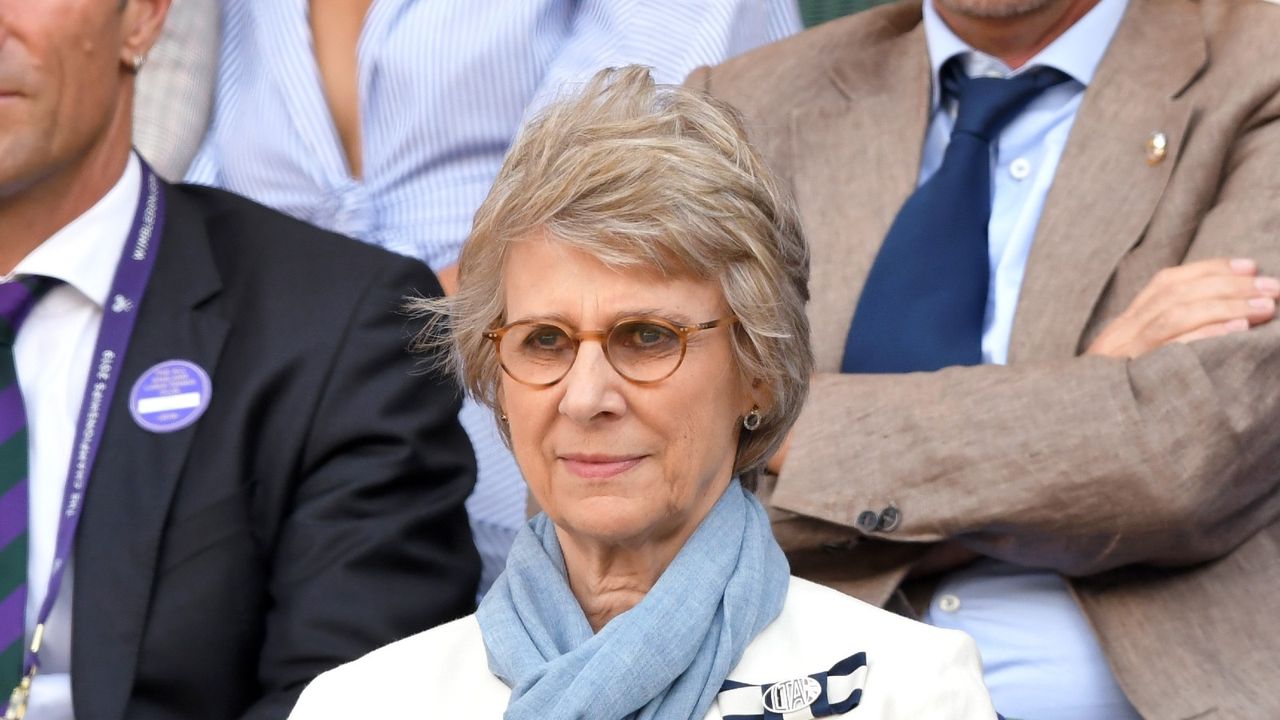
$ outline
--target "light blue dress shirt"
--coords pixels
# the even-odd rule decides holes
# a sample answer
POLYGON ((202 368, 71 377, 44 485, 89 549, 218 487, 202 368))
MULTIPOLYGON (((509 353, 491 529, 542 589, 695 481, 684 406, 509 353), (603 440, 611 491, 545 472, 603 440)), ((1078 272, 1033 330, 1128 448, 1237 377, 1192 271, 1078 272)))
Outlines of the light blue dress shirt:
MULTIPOLYGON (((1103 0, 1060 37, 1015 72, 995 58, 974 50, 947 28, 930 1, 924 4, 924 24, 933 76, 933 111, 923 151, 920 182, 927 180, 940 166, 954 122, 955 101, 940 97, 938 75, 945 62, 959 55, 969 76, 1010 76, 1037 66, 1051 66, 1073 78, 1044 92, 1001 133, 993 148, 992 211, 989 229, 990 286, 982 342, 983 358, 986 363, 1005 364, 1019 291, 1038 222, 1079 105, 1127 6, 1127 0, 1103 0)), ((924 619, 931 624, 964 631, 974 637, 983 658, 985 678, 997 709, 1007 717, 1029 720, 1127 719, 1139 717, 1119 688, 1087 620, 1062 577, 1053 572, 1020 567, 985 558, 942 579, 924 619)))
MULTIPOLYGON (((312 223, 423 260, 437 270, 454 262, 513 138, 526 114, 605 67, 637 63, 651 66, 658 82, 679 83, 695 67, 716 62, 799 31, 800 19, 795 0, 373 0, 358 42, 358 84, 362 139, 363 177, 353 179, 325 97, 313 51, 306 0, 223 0, 223 36, 214 111, 209 133, 186 179, 225 188, 312 223)), ((525 516, 526 492, 520 473, 497 432, 492 414, 468 399, 460 416, 476 450, 480 478, 467 506, 484 564, 482 590, 493 581, 525 516)))

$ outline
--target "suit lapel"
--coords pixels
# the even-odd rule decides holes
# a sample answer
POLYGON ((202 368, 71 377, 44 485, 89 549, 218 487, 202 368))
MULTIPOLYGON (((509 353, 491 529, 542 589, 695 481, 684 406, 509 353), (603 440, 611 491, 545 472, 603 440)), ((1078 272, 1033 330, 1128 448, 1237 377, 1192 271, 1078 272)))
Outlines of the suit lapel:
POLYGON ((815 291, 809 309, 812 326, 829 329, 813 336, 819 371, 838 371, 859 289, 896 214, 916 185, 928 114, 930 84, 928 56, 918 8, 903 8, 903 12, 888 19, 880 49, 870 52, 864 47, 850 47, 846 57, 836 59, 829 70, 828 100, 792 112, 790 126, 794 164, 794 189, 812 251, 810 287, 815 291), (915 88, 916 92, 902 92, 903 87, 915 88), (895 21, 908 29, 892 26, 895 21))
POLYGON ((78 717, 100 720, 118 720, 124 717, 142 642, 160 544, 169 509, 193 437, 200 424, 176 432, 160 434, 144 431, 132 419, 128 405, 129 388, 150 367, 165 360, 184 359, 197 364, 216 380, 216 367, 228 326, 211 300, 221 288, 200 212, 185 196, 166 186, 166 223, 153 276, 139 310, 140 316, 126 355, 120 385, 110 407, 102 448, 91 476, 75 550, 73 616, 73 695, 78 717))
POLYGON ((1140 240, 1176 164, 1192 115, 1191 103, 1181 95, 1205 63, 1206 56, 1201 19, 1194 4, 1180 0, 1133 0, 1121 25, 1080 107, 1041 217, 1023 281, 1009 352, 1011 363, 1074 356, 1097 303, 1122 257, 1140 240), (1146 143, 1154 131, 1166 134, 1169 150, 1162 161, 1153 165, 1147 162, 1146 143))

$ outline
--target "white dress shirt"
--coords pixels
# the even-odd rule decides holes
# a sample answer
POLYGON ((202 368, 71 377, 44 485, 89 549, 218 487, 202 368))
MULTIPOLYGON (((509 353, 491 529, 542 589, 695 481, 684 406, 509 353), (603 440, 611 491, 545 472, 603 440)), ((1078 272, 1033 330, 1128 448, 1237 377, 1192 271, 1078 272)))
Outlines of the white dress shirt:
MULTIPOLYGON (((28 421, 30 479, 27 634, 29 640, 47 590, 54 556, 64 491, 79 413, 105 304, 133 219, 141 187, 141 167, 136 157, 132 155, 121 179, 94 206, 50 237, 17 264, 11 276, 44 275, 64 281, 37 303, 22 326, 14 344, 15 363, 28 421)), ((40 670, 32 688, 27 716, 33 720, 73 720, 70 677, 73 576, 69 562, 44 635, 40 670)))

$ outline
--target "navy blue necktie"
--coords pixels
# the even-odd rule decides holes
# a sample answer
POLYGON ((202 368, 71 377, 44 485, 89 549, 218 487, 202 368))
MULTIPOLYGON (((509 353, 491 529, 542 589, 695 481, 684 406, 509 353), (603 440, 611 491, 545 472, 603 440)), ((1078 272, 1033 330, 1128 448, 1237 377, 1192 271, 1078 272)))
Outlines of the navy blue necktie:
POLYGON ((1011 79, 967 77, 956 59, 943 70, 944 89, 958 99, 958 114, 940 169, 909 197, 895 219, 869 273, 851 325, 842 364, 844 373, 893 373, 936 370, 947 366, 979 364, 982 360, 981 342, 989 286, 988 231, 991 209, 991 146, 1003 128, 1043 91, 1068 79, 1064 72, 1042 67, 1011 79))

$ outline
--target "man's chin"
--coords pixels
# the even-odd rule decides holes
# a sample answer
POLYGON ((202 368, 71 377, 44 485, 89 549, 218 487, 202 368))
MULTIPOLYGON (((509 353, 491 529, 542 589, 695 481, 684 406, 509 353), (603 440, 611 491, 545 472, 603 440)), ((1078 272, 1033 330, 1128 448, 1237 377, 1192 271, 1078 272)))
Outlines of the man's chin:
MULTIPOLYGON (((10 134, 0 131, 0 199, 12 196, 31 186, 40 176, 38 171, 40 166, 39 159, 31 156, 26 150, 30 144, 10 134)), ((4 115, 0 111, 0 128, 5 122, 4 115)))
POLYGON ((0 200, 10 198, 23 192, 37 184, 42 178, 47 177, 47 173, 40 173, 40 165, 18 155, 7 152, 3 139, 0 139, 0 200))
POLYGON ((1007 20, 1034 14, 1061 0, 935 0, 936 3, 952 13, 978 19, 999 20, 1007 20))

